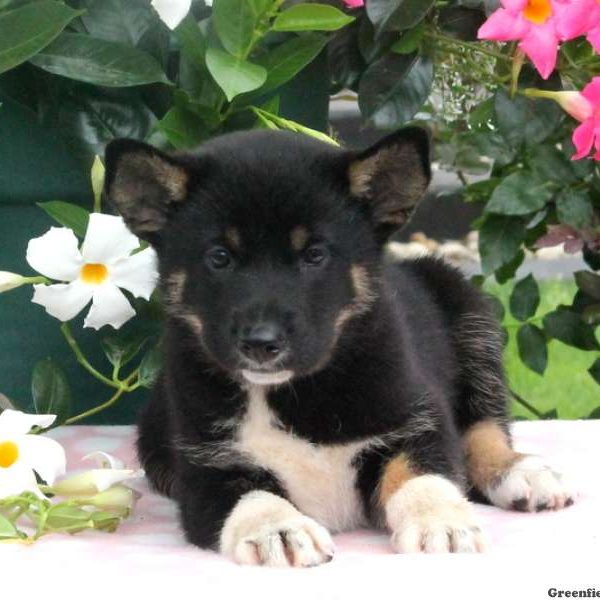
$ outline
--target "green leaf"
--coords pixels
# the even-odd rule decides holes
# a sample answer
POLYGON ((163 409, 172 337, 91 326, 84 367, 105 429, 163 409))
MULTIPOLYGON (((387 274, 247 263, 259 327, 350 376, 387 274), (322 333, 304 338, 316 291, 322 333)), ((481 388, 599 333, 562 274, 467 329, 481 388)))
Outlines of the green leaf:
POLYGON ((496 93, 494 106, 497 124, 501 134, 513 146, 518 146, 525 142, 528 146, 535 146, 547 138, 556 128, 562 117, 561 110, 556 103, 550 100, 535 100, 518 95, 511 99, 505 91, 501 89, 496 93))
POLYGON ((271 50, 261 62, 268 72, 266 83, 259 89, 261 94, 278 88, 290 80, 315 59, 328 42, 327 38, 319 34, 307 34, 290 39, 271 50))
POLYGON ((552 192, 547 183, 540 180, 529 172, 519 171, 508 176, 496 187, 485 209, 485 212, 508 215, 524 215, 541 210, 552 197, 552 192))
POLYGON ((66 503, 63 503, 52 506, 48 511, 45 524, 46 528, 52 531, 63 531, 73 533, 88 528, 92 525, 90 512, 82 508, 66 503))
POLYGON ((273 3, 272 0, 217 0, 213 7, 212 19, 218 36, 226 51, 239 58, 245 58, 251 46, 256 27, 260 19, 273 3))
MULTIPOLYGON (((598 358, 593 364, 588 371, 589 373, 596 382, 600 385, 600 358, 598 358)), ((600 410, 600 407, 599 409, 596 410, 600 410)))
POLYGON ((559 193, 556 198, 556 202, 557 216, 560 222, 567 224, 579 229, 592 226, 594 213, 591 199, 589 194, 584 190, 575 190, 571 188, 566 188, 559 193))
POLYGON ((213 78, 223 91, 229 101, 243 93, 252 91, 261 87, 267 79, 267 72, 265 68, 261 66, 235 57, 221 50, 210 47, 206 53, 206 64, 209 71, 213 78))
POLYGON ((425 33, 425 28, 423 24, 419 24, 418 26, 403 33, 400 39, 393 44, 390 48, 391 51, 400 54, 410 54, 417 51, 419 48, 425 33))
POLYGON ((525 324, 518 329, 517 336, 517 344, 519 355, 521 360, 528 368, 541 375, 545 372, 548 360, 548 355, 545 335, 541 329, 532 324, 525 324))
POLYGON ((147 32, 155 25, 157 20, 148 0, 80 0, 78 5, 85 10, 81 18, 87 32, 94 38, 136 46, 147 32))
POLYGON ((600 301, 600 275, 589 271, 579 271, 575 273, 575 280, 579 289, 592 298, 600 301))
POLYGON ((548 314, 543 318, 544 329, 548 335, 568 345, 585 350, 598 350, 600 348, 594 334, 594 329, 587 324, 585 322, 579 314, 563 309, 558 309, 548 314))
POLYGON ((78 237, 83 238, 86 232, 90 213, 85 209, 79 206, 69 203, 61 201, 49 201, 36 204, 46 212, 46 213, 60 224, 73 230, 78 237))
POLYGON ((571 161, 558 149, 554 145, 543 144, 531 149, 531 155, 528 161, 529 166, 540 179, 556 181, 562 185, 569 183, 574 183, 578 181, 578 177, 574 170, 571 161))
POLYGON ((413 54, 409 55, 389 54, 371 64, 361 79, 359 89, 359 104, 362 115, 373 122, 376 127, 385 128, 397 127, 412 119, 426 101, 431 91, 433 80, 433 64, 428 57, 413 54))
POLYGON ((539 306, 540 300, 540 294, 538 284, 531 273, 528 276, 516 283, 511 294, 509 304, 511 313, 518 321, 525 321, 534 316, 539 306))
POLYGON ((523 250, 519 250, 509 262, 497 269, 494 274, 497 282, 501 285, 514 278, 519 267, 523 264, 525 257, 523 250))
POLYGON ((94 200, 94 204, 95 210, 100 210, 102 193, 104 185, 105 173, 105 168, 100 156, 96 155, 93 162, 91 170, 91 183, 94 200))
POLYGON ((525 225, 521 219, 503 216, 488 215, 479 231, 479 247, 481 256, 483 273, 487 275, 511 261, 519 251, 525 237, 525 225))
POLYGON ((273 31, 335 31, 354 21, 354 17, 347 15, 335 7, 321 4, 298 4, 278 14, 272 26, 273 31))
POLYGON ((162 356, 160 346, 156 345, 148 350, 141 361, 138 381, 143 387, 150 388, 154 384, 159 374, 162 364, 162 356))
POLYGON ((133 359, 141 350, 148 340, 146 335, 139 333, 135 333, 127 335, 115 335, 104 338, 101 343, 102 348, 107 358, 112 365, 119 368, 125 365, 133 359))
POLYGON ((158 127, 166 136, 169 142, 177 149, 187 149, 195 147, 209 135, 203 121, 198 115, 182 106, 173 106, 167 113, 158 123, 158 127))
POLYGON ((84 34, 63 33, 41 52, 31 59, 32 63, 46 71, 72 79, 109 87, 126 87, 158 82, 167 84, 171 84, 158 62, 149 54, 127 45, 96 39, 84 34))
POLYGON ((401 30, 410 29, 422 21, 434 4, 435 0, 369 0, 366 4, 366 8, 367 14, 371 22, 376 26, 378 30, 401 30))
POLYGON ((0 540, 13 539, 18 539, 21 537, 18 530, 13 523, 0 513, 0 540))
POLYGON ((320 131, 309 128, 298 123, 278 116, 258 107, 251 107, 251 109, 257 116, 262 124, 267 128, 277 130, 282 129, 304 134, 329 144, 338 146, 339 144, 332 138, 320 131))
POLYGON ((0 74, 29 59, 55 39, 70 21, 83 13, 53 0, 44 0, 13 9, 0 15, 0 74))
POLYGON ((54 426, 62 423, 69 417, 71 406, 71 391, 65 374, 61 367, 51 358, 47 358, 38 362, 34 367, 32 375, 31 390, 35 409, 38 414, 52 414, 57 416, 54 426))

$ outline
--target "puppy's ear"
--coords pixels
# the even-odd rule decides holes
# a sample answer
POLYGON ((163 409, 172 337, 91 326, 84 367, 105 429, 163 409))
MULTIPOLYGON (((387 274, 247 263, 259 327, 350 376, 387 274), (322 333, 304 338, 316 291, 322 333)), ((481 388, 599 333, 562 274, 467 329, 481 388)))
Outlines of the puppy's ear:
POLYGON ((348 169, 348 176, 351 194, 369 205, 376 232, 383 242, 394 231, 402 227, 408 220, 414 208, 426 191, 431 177, 429 135, 425 129, 414 127, 401 130, 383 139, 367 150, 352 157, 348 169))
POLYGON ((191 173, 183 163, 149 145, 134 140, 118 139, 109 143, 105 152, 105 164, 106 172, 104 194, 122 216, 130 230, 139 237, 154 244, 158 242, 160 231, 165 225, 170 215, 186 198, 190 183, 191 173))

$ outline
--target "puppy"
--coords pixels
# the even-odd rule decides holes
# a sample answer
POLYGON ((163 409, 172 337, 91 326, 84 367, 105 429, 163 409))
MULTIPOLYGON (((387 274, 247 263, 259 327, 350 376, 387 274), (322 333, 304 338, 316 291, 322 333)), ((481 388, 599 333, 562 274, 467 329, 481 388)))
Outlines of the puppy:
POLYGON ((187 540, 203 548, 214 548, 241 564, 311 566, 330 561, 335 550, 329 533, 367 526, 387 528, 398 552, 478 552, 483 546, 482 534, 466 494, 472 492, 501 508, 528 511, 563 508, 573 497, 558 474, 537 457, 520 454, 511 449, 499 330, 486 299, 455 270, 432 258, 390 264, 384 257, 385 240, 403 225, 428 186, 430 175, 428 137, 422 129, 402 129, 363 152, 348 151, 292 133, 261 131, 229 134, 207 142, 194 153, 167 154, 134 140, 114 140, 106 150, 106 193, 131 230, 157 250, 165 309, 164 367, 139 424, 138 454, 153 487, 177 500, 187 540))

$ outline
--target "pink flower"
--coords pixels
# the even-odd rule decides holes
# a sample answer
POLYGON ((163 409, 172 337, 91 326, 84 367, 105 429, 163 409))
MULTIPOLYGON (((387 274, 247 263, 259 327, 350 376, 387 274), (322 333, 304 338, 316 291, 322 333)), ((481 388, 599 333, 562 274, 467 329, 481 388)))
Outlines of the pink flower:
POLYGON ((556 5, 556 28, 558 33, 562 40, 569 40, 580 36, 585 35, 596 51, 600 53, 600 0, 568 0, 567 2, 563 2, 556 5))
POLYGON ((364 6, 364 0, 343 0, 346 5, 350 8, 358 8, 364 6))
POLYGON ((560 39, 556 29, 555 9, 558 0, 501 0, 502 7, 495 11, 480 28, 478 34, 478 38, 499 41, 520 40, 519 47, 531 60, 538 71, 544 79, 548 78, 556 66, 558 48, 560 39))
POLYGON ((578 160, 588 156, 595 148, 594 159, 600 161, 600 76, 597 76, 585 87, 581 93, 584 98, 591 104, 591 110, 589 115, 575 130, 573 134, 573 142, 576 148, 577 152, 573 157, 574 160, 578 160))

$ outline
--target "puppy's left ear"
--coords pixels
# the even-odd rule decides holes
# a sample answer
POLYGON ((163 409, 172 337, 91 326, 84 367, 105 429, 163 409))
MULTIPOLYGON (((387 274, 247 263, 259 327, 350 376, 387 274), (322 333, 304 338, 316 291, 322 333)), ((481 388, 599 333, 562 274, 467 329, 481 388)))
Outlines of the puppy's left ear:
POLYGON ((402 227, 408 220, 415 206, 425 193, 431 179, 429 134, 424 128, 408 127, 386 137, 370 148, 352 157, 347 172, 351 194, 369 206, 376 231, 383 241, 396 230, 402 227))

